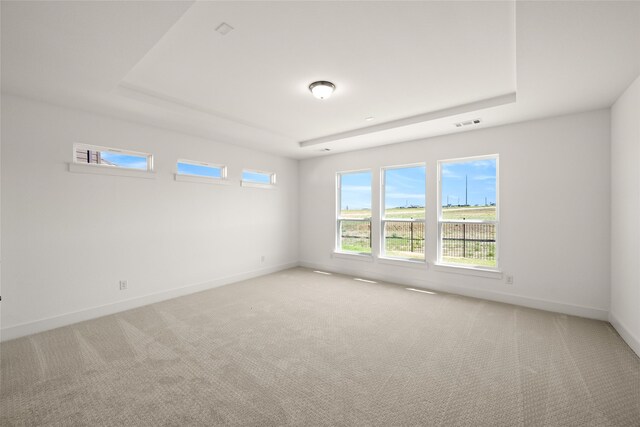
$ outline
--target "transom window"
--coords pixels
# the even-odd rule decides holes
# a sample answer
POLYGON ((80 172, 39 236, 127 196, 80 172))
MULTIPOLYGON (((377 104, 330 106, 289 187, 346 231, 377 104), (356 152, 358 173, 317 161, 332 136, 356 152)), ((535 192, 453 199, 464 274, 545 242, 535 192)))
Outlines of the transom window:
POLYGON ((498 228, 499 224, 498 203, 498 155, 471 158, 439 161, 439 263, 497 269, 498 265, 498 228))
POLYGON ((424 165, 410 165, 406 166, 390 167, 382 169, 382 200, 383 212, 381 219, 382 242, 381 247, 382 256, 394 258, 421 260, 425 260, 425 202, 426 170, 424 165))
POLYGON ((246 169, 242 171, 242 184, 250 186, 271 186, 276 184, 276 173, 271 172, 252 170, 246 169))
POLYGON ((74 162, 80 164, 88 164, 114 168, 119 168, 149 171, 153 171, 153 157, 151 154, 112 148, 103 147, 81 144, 74 144, 74 162))
POLYGON ((227 170, 226 166, 197 161, 187 160, 180 159, 177 163, 177 172, 179 175, 183 175, 217 179, 226 179, 227 174, 227 170))
POLYGON ((366 254, 371 254, 371 218, 372 192, 371 188, 372 176, 371 171, 360 171, 356 172, 345 172, 337 174, 337 193, 338 197, 337 204, 337 238, 336 247, 337 251, 366 254))

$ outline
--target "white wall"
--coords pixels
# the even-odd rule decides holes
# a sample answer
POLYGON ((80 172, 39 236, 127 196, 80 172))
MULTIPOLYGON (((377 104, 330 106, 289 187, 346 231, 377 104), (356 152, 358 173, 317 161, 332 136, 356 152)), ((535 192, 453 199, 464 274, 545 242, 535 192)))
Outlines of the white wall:
MULTIPOLYGON (((602 319, 608 317, 610 292, 610 120, 609 109, 456 134, 420 141, 316 158, 299 162, 159 129, 10 96, 2 96, 2 283, 3 287, 2 340, 18 336, 295 265, 300 260, 303 265, 602 319), (374 203, 378 203, 379 167, 426 161, 428 183, 427 268, 332 257, 335 223, 335 172, 369 167, 374 170, 374 203), (436 160, 496 153, 500 154, 501 270, 514 276, 515 284, 508 285, 501 279, 455 274, 436 270, 436 160), (155 153, 156 180, 72 173, 67 170, 74 141, 155 153), (231 179, 237 182, 242 167, 271 170, 278 172, 278 190, 174 182, 173 174, 177 157, 227 163, 231 179), (129 291, 118 291, 118 280, 129 280, 129 291)), ((620 116, 625 97, 614 108, 614 118, 620 116)), ((632 307, 618 310, 613 313, 636 313, 632 307)), ((632 91, 637 106, 638 81, 632 91)))
POLYGON ((44 104, 22 98, 2 95, 2 239, 3 257, 2 280, 2 339, 9 339, 18 336, 291 266, 297 263, 298 163, 293 160, 79 111, 44 104), (153 179, 71 173, 67 168, 72 156, 72 145, 78 142, 154 153, 157 178, 153 179), (175 162, 178 157, 227 164, 233 185, 223 186, 174 181, 175 162), (240 172, 243 167, 277 172, 277 190, 239 187, 240 172), (120 291, 117 284, 122 279, 128 280, 129 290, 120 291))
POLYGON ((612 271, 611 280, 611 322, 634 350, 640 355, 640 182, 640 76, 625 92, 611 108, 611 169, 612 173, 611 192, 611 231, 612 235, 611 262, 612 271))
MULTIPOLYGON (((300 161, 300 237, 301 263, 306 266, 464 294, 600 319, 607 319, 610 294, 610 211, 609 207, 610 171, 610 116, 609 109, 462 133, 414 142, 300 161), (393 265, 377 260, 368 262, 330 256, 334 246, 335 220, 335 174, 340 171, 373 168, 374 207, 379 203, 379 167, 405 164, 423 161, 427 164, 427 257, 429 268, 393 265), (500 264, 503 271, 514 276, 514 285, 506 285, 504 279, 478 277, 440 271, 434 265, 437 243, 436 160, 495 153, 500 154, 500 264)), ((374 240, 380 233, 375 228, 374 240)))

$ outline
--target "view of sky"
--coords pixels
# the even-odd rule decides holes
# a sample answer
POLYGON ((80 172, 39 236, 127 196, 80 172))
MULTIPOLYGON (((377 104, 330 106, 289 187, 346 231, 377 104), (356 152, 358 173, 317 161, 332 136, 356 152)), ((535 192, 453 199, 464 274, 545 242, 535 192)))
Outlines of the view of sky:
MULTIPOLYGON (((441 177, 442 181, 441 200, 443 205, 482 205, 496 203, 496 159, 441 163, 441 177)), ((400 207, 425 206, 425 166, 411 167, 385 170, 385 209, 400 207)), ((370 171, 341 174, 341 210, 354 210, 371 209, 371 185, 372 175, 370 171)), ((146 170, 147 165, 146 157, 136 155, 101 152, 102 159, 121 167, 146 170)), ((214 177, 220 177, 221 172, 219 168, 183 163, 178 163, 178 173, 214 177)), ((242 180, 270 184, 270 175, 245 171, 242 175, 242 180)))
POLYGON ((138 169, 147 170, 147 161, 146 157, 126 154, 121 154, 109 152, 102 151, 100 154, 101 158, 117 166, 125 168, 138 169))
POLYGON ((400 207, 416 206, 421 207, 425 207, 425 190, 426 170, 424 166, 410 167, 385 170, 385 209, 400 207))
POLYGON ((441 197, 442 206, 453 205, 482 205, 496 203, 496 159, 485 159, 462 162, 441 163, 441 178, 442 182, 441 197), (466 196, 465 193, 465 177, 466 179, 466 196))
POLYGON ((195 165, 187 163, 178 162, 177 169, 179 174, 185 174, 216 178, 221 178, 221 169, 216 167, 207 166, 199 165, 195 165))
POLYGON ((360 172, 341 174, 341 210, 354 210, 371 209, 371 182, 372 176, 370 171, 360 172))
POLYGON ((245 181, 249 181, 253 182, 258 183, 270 184, 271 180, 270 175, 268 174, 252 172, 247 171, 243 171, 242 176, 242 180, 245 181))

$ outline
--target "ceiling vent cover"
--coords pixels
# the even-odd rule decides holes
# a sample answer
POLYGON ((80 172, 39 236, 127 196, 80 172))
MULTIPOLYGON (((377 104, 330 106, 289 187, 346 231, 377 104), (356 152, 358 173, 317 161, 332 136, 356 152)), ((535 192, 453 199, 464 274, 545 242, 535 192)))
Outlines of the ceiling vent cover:
POLYGON ((224 22, 222 22, 216 29, 217 32, 224 36, 225 35, 232 31, 234 28, 228 24, 224 22))
POLYGON ((481 119, 478 118, 478 119, 469 120, 461 122, 455 123, 455 127, 459 128, 461 127, 473 125, 477 125, 481 123, 481 119))

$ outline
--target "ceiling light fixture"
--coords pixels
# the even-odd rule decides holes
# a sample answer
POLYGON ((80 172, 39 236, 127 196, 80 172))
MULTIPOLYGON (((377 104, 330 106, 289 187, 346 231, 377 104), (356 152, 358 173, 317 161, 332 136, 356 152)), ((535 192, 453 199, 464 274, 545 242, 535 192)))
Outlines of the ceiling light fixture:
POLYGON ((335 85, 328 81, 317 81, 309 84, 309 89, 314 96, 319 99, 325 99, 329 98, 335 89, 335 85))
POLYGON ((368 121, 373 121, 374 119, 374 117, 370 116, 368 117, 366 117, 365 120, 368 121))

